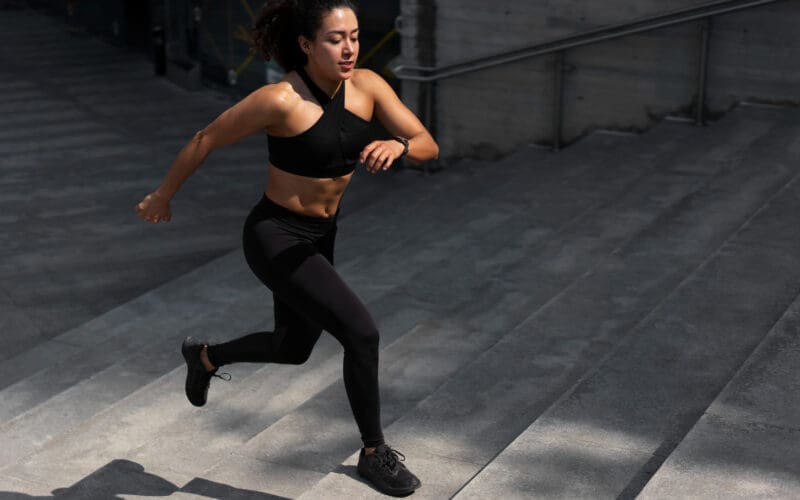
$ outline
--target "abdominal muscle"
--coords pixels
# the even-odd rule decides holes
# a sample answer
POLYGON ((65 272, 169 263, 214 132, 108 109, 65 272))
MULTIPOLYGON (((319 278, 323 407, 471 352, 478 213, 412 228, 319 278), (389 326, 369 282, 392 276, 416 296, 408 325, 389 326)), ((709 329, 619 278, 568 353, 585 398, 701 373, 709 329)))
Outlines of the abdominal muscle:
POLYGON ((269 163, 267 185, 265 191, 266 196, 274 202, 294 212, 315 217, 331 217, 336 214, 343 194, 352 177, 352 173, 343 176, 331 178, 314 178, 297 175, 282 170, 269 163))

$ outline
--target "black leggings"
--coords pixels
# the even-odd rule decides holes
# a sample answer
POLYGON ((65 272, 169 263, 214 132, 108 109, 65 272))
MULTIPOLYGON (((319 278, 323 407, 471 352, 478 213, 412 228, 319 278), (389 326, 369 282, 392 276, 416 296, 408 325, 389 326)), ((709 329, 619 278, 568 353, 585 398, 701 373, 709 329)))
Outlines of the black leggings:
POLYGON ((257 277, 273 291, 275 327, 273 331, 252 333, 226 343, 208 346, 209 361, 216 366, 239 362, 302 364, 307 360, 323 329, 331 333, 344 347, 343 378, 350 405, 366 448, 384 443, 381 425, 378 381, 379 337, 376 325, 362 302, 340 277, 333 267, 334 242, 336 233, 336 218, 320 218, 298 214, 276 204, 264 195, 261 200, 251 211, 244 225, 243 243, 246 260, 257 277))

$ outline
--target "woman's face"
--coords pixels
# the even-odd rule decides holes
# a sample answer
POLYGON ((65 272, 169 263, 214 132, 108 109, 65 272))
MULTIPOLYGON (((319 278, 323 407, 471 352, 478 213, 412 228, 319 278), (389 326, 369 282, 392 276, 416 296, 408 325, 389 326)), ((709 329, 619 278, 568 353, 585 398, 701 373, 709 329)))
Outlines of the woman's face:
POLYGON ((308 48, 307 53, 310 65, 322 76, 331 80, 344 80, 352 76, 359 49, 358 37, 359 33, 357 18, 353 10, 345 7, 331 9, 322 19, 321 27, 317 32, 314 42, 300 37, 301 48, 308 48))

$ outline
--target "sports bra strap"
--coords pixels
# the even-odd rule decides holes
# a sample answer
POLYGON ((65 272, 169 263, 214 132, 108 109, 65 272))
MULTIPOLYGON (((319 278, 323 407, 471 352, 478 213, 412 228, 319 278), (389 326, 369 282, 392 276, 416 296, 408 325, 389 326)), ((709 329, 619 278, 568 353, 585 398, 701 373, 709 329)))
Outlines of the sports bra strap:
POLYGON ((338 93, 344 93, 344 81, 341 82, 340 88, 334 96, 333 99, 315 84, 302 67, 298 67, 296 70, 319 104, 324 107, 331 102, 336 99, 338 93))

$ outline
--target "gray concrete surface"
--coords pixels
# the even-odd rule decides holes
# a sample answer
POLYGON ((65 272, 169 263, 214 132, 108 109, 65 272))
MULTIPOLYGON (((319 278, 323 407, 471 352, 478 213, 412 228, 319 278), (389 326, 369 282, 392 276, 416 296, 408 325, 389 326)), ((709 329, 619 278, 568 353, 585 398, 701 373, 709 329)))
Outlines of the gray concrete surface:
MULTIPOLYGON (((510 266, 490 274, 500 274, 519 285, 552 282, 553 275, 566 272, 571 266, 591 263, 593 255, 587 236, 601 233, 607 238, 622 237, 630 219, 651 225, 616 249, 609 248, 610 255, 550 300, 521 325, 453 377, 443 387, 388 429, 413 451, 413 460, 444 456, 483 465, 522 430, 518 427, 567 389, 578 375, 620 338, 674 286, 698 263, 729 234, 732 227, 718 224, 711 232, 703 220, 712 218, 722 202, 717 195, 704 210, 696 201, 719 185, 728 184, 736 171, 727 165, 742 162, 739 175, 751 167, 742 152, 754 147, 753 143, 770 136, 772 127, 758 121, 752 112, 745 122, 732 117, 713 131, 719 135, 705 135, 684 143, 683 153, 662 159, 664 168, 633 184, 624 195, 598 210, 594 210, 582 227, 585 237, 577 228, 554 247, 564 251, 564 242, 579 242, 584 249, 570 248, 567 253, 576 260, 566 262, 556 250, 549 260, 541 250, 528 249, 531 260, 540 263, 537 273, 525 272, 525 265, 510 266), (702 146, 704 155, 692 146, 702 146)), ((310 498, 331 488, 338 490, 349 481, 346 476, 336 472, 311 491, 310 498)), ((443 461, 442 466, 429 472, 432 482, 445 475, 451 480, 463 471, 448 469, 443 461)), ((499 307, 485 315, 479 327, 502 321, 494 315, 511 316, 499 307)), ((438 498, 444 489, 438 484, 435 493, 420 492, 423 497, 438 498)), ((574 480, 557 475, 552 481, 570 484, 574 480)), ((742 204, 739 217, 746 218, 749 209, 742 204)), ((520 475, 531 474, 524 465, 520 465, 520 475)), ((502 497, 515 491, 508 487, 498 496, 502 497)), ((492 496, 488 488, 476 496, 492 496)), ((458 316, 468 318, 470 314, 461 309, 458 316)), ((726 216, 736 220, 735 211, 728 211, 726 216)), ((537 310, 535 305, 528 302, 528 312, 537 310)), ((520 496, 532 493, 519 488, 520 496)), ((472 473, 461 478, 468 481, 472 473)))
MULTIPOLYGON (((768 220, 785 211, 787 201, 796 199, 797 172, 781 160, 784 151, 796 148, 798 122, 781 134, 774 131, 767 135, 769 147, 756 155, 762 162, 761 175, 772 176, 770 190, 775 192, 760 207, 754 206, 744 212, 740 229, 683 281, 678 287, 621 339, 620 343, 494 460, 458 497, 483 498, 489 492, 521 496, 574 498, 627 497, 635 495, 683 437, 693 423, 800 291, 796 252, 765 237, 757 243, 745 243, 737 237, 747 228, 759 226, 762 218, 768 220)), ((726 197, 723 187, 728 185, 736 205, 745 208, 740 200, 748 198, 741 181, 731 184, 720 178, 720 187, 710 187, 716 205, 726 197)), ((751 159, 746 154, 741 160, 752 188, 758 184, 750 171, 751 159)), ((702 495, 703 489, 677 490, 678 496, 702 495)), ((692 209, 692 220, 704 219, 698 202, 692 209)), ((719 210, 720 218, 733 218, 733 210, 719 210)), ((660 490, 654 497, 672 496, 668 488, 660 490)), ((792 429, 776 430, 788 437, 792 429)), ((777 232, 774 240, 781 241, 785 237, 777 232)), ((710 221, 719 229, 719 221, 710 221)), ((794 483, 784 483, 792 490, 794 483)))
POLYGON ((800 460, 798 448, 798 416, 800 412, 800 379, 797 375, 797 367, 800 360, 800 303, 796 300, 703 415, 642 491, 641 498, 663 498, 667 496, 700 496, 704 498, 796 498, 800 489, 800 460))
MULTIPOLYGON (((701 495, 734 474, 744 479, 728 490, 796 495, 796 470, 774 459, 792 454, 795 377, 792 372, 799 275, 797 214, 800 114, 797 110, 743 107, 704 129, 666 121, 639 137, 597 133, 557 155, 526 148, 499 162, 462 162, 428 178, 407 170, 380 177, 360 175, 353 184, 337 241, 337 267, 371 310, 380 328, 385 432, 425 484, 413 498, 631 497, 642 491, 649 498, 701 495), (674 482, 688 476, 695 488, 674 482), (713 444, 713 457, 698 452, 713 444)), ((10 33, 49 27, 54 33, 33 32, 33 39, 61 38, 47 45, 64 58, 47 71, 30 61, 34 42, 12 36, 0 55, 12 67, 31 69, 28 80, 0 73, 1 105, 18 112, 13 122, 0 122, 0 148, 15 160, 1 164, 0 202, 5 204, 2 288, 7 312, 0 334, 10 348, 0 365, 0 498, 55 497, 72 498, 378 498, 354 473, 358 438, 341 381, 341 348, 326 335, 303 366, 235 365, 231 383, 213 382, 208 406, 192 408, 182 395, 184 369, 176 346, 187 332, 217 341, 271 326, 271 296, 249 273, 237 245, 241 217, 261 188, 263 140, 225 151, 183 190, 184 209, 168 229, 140 225, 114 198, 137 195, 163 173, 166 144, 181 145, 173 121, 191 122, 209 106, 228 103, 209 92, 189 94, 148 76, 147 62, 86 37, 70 38, 51 20, 27 11, 14 11, 15 23, 1 16, 10 33), (37 136, 48 108, 63 121, 48 123, 52 144, 37 136), (158 167, 140 165, 141 151, 163 160, 158 167), (73 66, 79 59, 94 53, 96 69, 73 66), (149 103, 133 97, 116 99, 120 92, 139 92, 149 103), (118 277, 104 260, 126 268, 118 277), (80 201, 101 198, 90 211, 80 201), (136 273, 136 294, 125 280, 136 273)))

